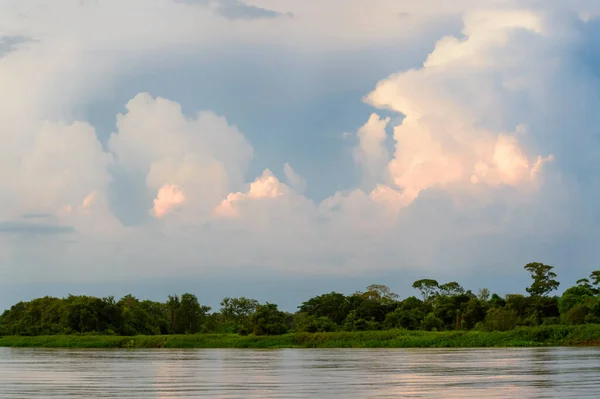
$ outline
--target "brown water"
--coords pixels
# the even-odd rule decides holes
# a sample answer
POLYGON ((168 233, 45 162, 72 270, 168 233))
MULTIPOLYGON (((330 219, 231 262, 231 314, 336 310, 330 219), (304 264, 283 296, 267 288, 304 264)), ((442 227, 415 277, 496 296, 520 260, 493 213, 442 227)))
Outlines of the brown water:
POLYGON ((336 350, 327 349, 251 350, 112 350, 19 349, 0 348, 0 398, 203 398, 394 398, 398 397, 489 398, 600 398, 600 348, 489 349, 427 349, 405 350, 376 349, 336 350))

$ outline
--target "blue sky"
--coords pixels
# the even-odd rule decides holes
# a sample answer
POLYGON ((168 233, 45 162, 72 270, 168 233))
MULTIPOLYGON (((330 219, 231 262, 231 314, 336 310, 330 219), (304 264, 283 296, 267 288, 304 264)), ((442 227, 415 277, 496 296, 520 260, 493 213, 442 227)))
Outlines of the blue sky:
POLYGON ((447 6, 438 1, 363 0, 322 2, 289 0, 141 1, 42 1, 19 3, 0 0, 0 140, 0 177, 4 186, 0 200, 0 308, 38 296, 74 293, 121 296, 127 293, 159 300, 169 294, 190 291, 214 307, 223 296, 243 295, 278 303, 289 310, 312 295, 334 290, 350 293, 374 283, 386 283, 402 296, 414 295, 411 282, 423 277, 457 281, 474 290, 485 286, 500 293, 522 292, 529 281, 522 265, 534 260, 555 265, 563 288, 597 268, 599 143, 598 138, 598 5, 593 0, 576 2, 511 0, 457 1, 447 6))

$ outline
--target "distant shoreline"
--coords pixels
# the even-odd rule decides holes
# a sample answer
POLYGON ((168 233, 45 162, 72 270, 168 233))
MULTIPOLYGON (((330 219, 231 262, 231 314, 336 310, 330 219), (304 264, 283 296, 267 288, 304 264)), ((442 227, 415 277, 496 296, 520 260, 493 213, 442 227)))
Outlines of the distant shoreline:
POLYGON ((354 332, 308 333, 293 333, 271 336, 261 336, 229 334, 161 335, 151 336, 62 335, 48 336, 8 336, 0 337, 0 347, 61 348, 259 348, 270 349, 293 348, 471 348, 494 347, 537 347, 560 346, 600 346, 600 324, 589 324, 578 326, 557 326, 523 327, 508 331, 500 332, 456 331, 432 332, 400 330, 354 332))

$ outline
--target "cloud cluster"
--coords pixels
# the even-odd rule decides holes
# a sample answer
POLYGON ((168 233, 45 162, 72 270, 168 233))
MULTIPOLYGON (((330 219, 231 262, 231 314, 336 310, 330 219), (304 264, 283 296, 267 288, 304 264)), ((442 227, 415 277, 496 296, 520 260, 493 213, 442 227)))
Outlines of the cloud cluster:
POLYGON ((110 151, 116 157, 116 167, 125 172, 145 179, 146 186, 155 197, 151 213, 158 218, 162 218, 179 206, 183 210, 186 220, 200 223, 210 216, 213 209, 227 193, 241 185, 248 165, 253 155, 253 150, 240 132, 223 118, 209 112, 200 112, 193 120, 183 115, 179 104, 160 98, 153 99, 149 94, 139 94, 126 105, 127 113, 117 116, 117 131, 111 137, 108 144, 110 151))
MULTIPOLYGON (((177 102, 143 93, 134 96, 116 118, 115 132, 103 144, 92 125, 74 119, 74 103, 102 91, 102 82, 111 80, 114 57, 87 54, 82 48, 125 50, 141 45, 140 55, 123 57, 133 65, 175 42, 185 47, 199 44, 192 39, 204 21, 215 32, 230 37, 241 32, 258 40, 275 32, 291 35, 303 26, 315 3, 258 1, 199 2, 203 7, 175 2, 163 10, 174 31, 164 36, 164 25, 155 20, 156 33, 140 19, 131 18, 145 38, 120 45, 113 31, 104 38, 82 27, 100 22, 86 8, 100 7, 91 3, 76 11, 80 22, 70 33, 85 32, 77 41, 36 11, 28 14, 26 25, 44 21, 39 31, 21 32, 14 21, 4 20, 10 33, 0 50, 4 57, 0 65, 0 175, 4 194, 0 196, 0 256, 8 266, 0 277, 7 279, 47 278, 70 274, 70 278, 109 278, 117 269, 123 277, 143 268, 148 275, 160 276, 168 263, 170 272, 193 273, 249 267, 311 273, 355 273, 373 269, 412 268, 427 270, 476 268, 495 257, 495 262, 530 260, 562 238, 575 214, 569 193, 578 185, 564 145, 572 139, 590 144, 593 134, 584 123, 575 131, 565 131, 565 119, 582 112, 578 94, 596 81, 592 73, 582 73, 573 47, 585 44, 585 28, 596 10, 582 2, 565 17, 557 7, 542 9, 527 2, 501 1, 466 12, 476 2, 460 1, 444 13, 463 13, 463 32, 441 38, 419 68, 402 71, 381 80, 363 99, 376 110, 357 131, 353 159, 363 175, 360 184, 316 202, 304 194, 310 181, 296 172, 291 164, 275 165, 255 178, 247 174, 255 153, 243 134, 224 117, 207 110, 187 116, 177 102), (141 199, 132 201, 145 217, 135 226, 126 225, 115 208, 128 194, 115 185, 116 175, 126 175, 135 183, 141 199), (254 21, 263 27, 219 25, 211 11, 211 4, 231 20, 292 13, 295 17, 284 21, 254 21), (52 40, 15 42, 14 37, 34 37, 43 29, 55 33, 52 40), (257 10, 273 10, 271 15, 257 14, 257 10), (530 247, 518 245, 527 236, 530 247), (42 263, 47 273, 35 273, 42 263), (587 23, 579 17, 586 9, 587 23), (283 168, 282 177, 271 171, 283 168)), ((355 31, 370 32, 369 40, 392 40, 437 18, 426 14, 427 6, 380 0, 382 7, 355 7, 343 14, 338 6, 339 19, 361 23, 355 31), (388 15, 381 23, 379 14, 397 9, 412 18, 411 27, 397 32, 388 15)), ((311 42, 310 34, 328 37, 334 33, 323 21, 302 39, 311 42)), ((162 2, 134 3, 152 17, 162 2)), ((579 159, 593 162, 596 149, 586 144, 579 159)), ((321 17, 331 21, 334 9, 325 4, 321 17)), ((600 104, 595 96, 587 96, 586 110, 600 104)), ((340 30, 340 37, 352 39, 351 30, 340 30)), ((111 3, 100 10, 107 13, 115 6, 111 3)), ((122 30, 125 19, 114 22, 122 30)))
MULTIPOLYGON (((394 127, 395 153, 388 166, 389 178, 395 186, 399 187, 407 201, 415 200, 420 192, 431 187, 449 187, 466 182, 491 185, 529 185, 534 182, 544 163, 552 159, 552 155, 527 155, 519 142, 519 133, 525 133, 521 125, 512 127, 511 131, 497 131, 502 124, 493 123, 497 113, 511 112, 506 100, 513 89, 513 81, 521 79, 520 91, 530 90, 526 85, 538 83, 536 76, 519 76, 520 66, 510 65, 519 60, 514 58, 502 65, 506 61, 495 54, 505 52, 507 47, 517 46, 516 36, 531 36, 535 41, 541 34, 542 19, 529 11, 511 12, 495 11, 470 14, 465 18, 464 39, 449 36, 440 40, 420 69, 396 74, 378 83, 377 88, 366 97, 366 101, 376 107, 388 109, 405 115, 402 123, 394 127)), ((366 160, 373 164, 381 163, 388 156, 381 146, 382 127, 372 127, 378 116, 373 116, 359 133, 366 160), (366 135, 364 131, 369 129, 379 130, 366 135), (369 136, 373 142, 366 141, 369 136)), ((388 120, 379 120, 379 124, 387 124, 388 120)))

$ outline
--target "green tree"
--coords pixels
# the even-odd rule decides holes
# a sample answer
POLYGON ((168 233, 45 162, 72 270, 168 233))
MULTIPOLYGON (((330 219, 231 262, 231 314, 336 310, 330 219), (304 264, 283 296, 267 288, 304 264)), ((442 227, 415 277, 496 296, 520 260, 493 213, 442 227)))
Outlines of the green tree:
POLYGON ((412 287, 420 291, 424 301, 428 302, 434 297, 438 294, 439 287, 439 283, 435 280, 431 279, 422 279, 414 282, 412 287))
POLYGON ((323 317, 327 317, 338 325, 342 325, 348 314, 351 309, 357 307, 362 300, 359 298, 352 298, 352 302, 359 301, 355 304, 351 304, 350 300, 351 299, 340 293, 333 292, 321 295, 312 298, 307 301, 302 303, 299 307, 300 312, 304 312, 317 318, 323 317))
POLYGON ((501 308, 505 306, 506 304, 506 300, 501 297, 496 293, 493 293, 488 302, 491 307, 494 308, 501 308))
POLYGON ((179 317, 181 324, 185 329, 185 333, 194 334, 200 331, 203 319, 205 318, 207 312, 210 311, 210 307, 206 306, 201 306, 196 296, 190 293, 186 293, 181 296, 181 300, 179 310, 179 317))
POLYGON ((590 283, 589 279, 585 278, 583 278, 576 281, 577 286, 582 287, 586 289, 591 290, 593 289, 593 287, 590 283))
POLYGON ((220 303, 221 307, 220 312, 224 320, 224 330, 242 333, 249 332, 251 328, 250 323, 250 316, 255 312, 256 308, 259 304, 257 300, 243 297, 237 298, 232 298, 226 297, 220 303))
POLYGON ((589 313, 589 309, 585 305, 581 304, 577 304, 570 309, 566 314, 565 321, 569 324, 584 324, 586 317, 589 313))
POLYGON ((592 271, 590 275, 591 283, 593 286, 596 293, 599 293, 600 291, 600 270, 592 271))
POLYGON ((120 326, 119 333, 126 336, 142 334, 146 334, 150 335, 158 333, 151 322, 151 318, 143 307, 137 298, 129 294, 120 299, 117 303, 121 310, 122 318, 122 325, 120 326))
POLYGON ((463 287, 458 283, 453 281, 439 286, 439 291, 440 295, 447 296, 453 296, 457 295, 464 294, 465 291, 463 287))
POLYGON ((490 299, 490 293, 489 289, 485 288, 482 288, 478 290, 477 297, 480 300, 486 302, 490 299))
POLYGON ((469 295, 463 294, 451 296, 439 296, 435 302, 434 313, 443 323, 445 329, 461 329, 462 316, 467 304, 471 298, 469 295))
POLYGON ((524 267, 531 275, 533 282, 531 286, 525 289, 532 296, 545 296, 552 291, 557 289, 560 284, 555 278, 557 277, 556 273, 552 272, 553 266, 546 265, 542 263, 535 262, 525 265, 524 267))
POLYGON ((294 315, 294 320, 293 320, 295 332, 307 332, 311 333, 320 332, 330 332, 335 331, 339 328, 333 321, 326 317, 317 317, 301 312, 294 315))
POLYGON ((491 308, 486 316, 484 323, 485 329, 489 331, 505 331, 513 329, 518 325, 520 319, 516 311, 508 309, 500 308, 491 308))
POLYGON ((267 303, 264 305, 258 305, 255 312, 251 315, 250 319, 253 327, 253 331, 255 335, 278 335, 286 333, 288 329, 287 322, 287 317, 286 313, 279 310, 276 304, 267 303))
POLYGON ((560 313, 564 318, 568 311, 576 305, 583 304, 590 301, 594 299, 595 293, 592 287, 584 284, 579 284, 565 290, 560 299, 559 304, 560 313))
POLYGON ((259 304, 257 300, 243 297, 237 298, 233 298, 227 297, 222 300, 220 304, 221 306, 220 313, 224 316, 227 321, 236 321, 242 318, 250 316, 256 309, 259 304))
POLYGON ((471 298, 466 305, 465 309, 462 313, 462 328, 469 330, 475 327, 479 322, 483 322, 486 316, 487 312, 488 306, 485 301, 478 298, 471 298))
POLYGON ((443 321, 434 314, 429 312, 423 320, 421 328, 427 331, 439 331, 443 329, 443 321))
POLYGON ((361 295, 366 299, 369 299, 379 301, 385 303, 390 303, 395 301, 400 297, 396 293, 392 292, 388 286, 379 284, 372 284, 367 287, 367 291, 361 295))
POLYGON ((178 317, 180 305, 180 300, 178 295, 169 295, 166 305, 167 311, 167 317, 169 324, 170 332, 176 333, 180 330, 179 325, 179 321, 178 317))

